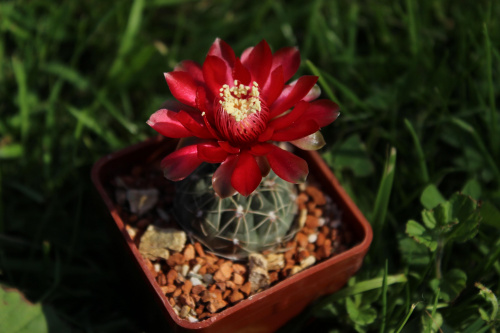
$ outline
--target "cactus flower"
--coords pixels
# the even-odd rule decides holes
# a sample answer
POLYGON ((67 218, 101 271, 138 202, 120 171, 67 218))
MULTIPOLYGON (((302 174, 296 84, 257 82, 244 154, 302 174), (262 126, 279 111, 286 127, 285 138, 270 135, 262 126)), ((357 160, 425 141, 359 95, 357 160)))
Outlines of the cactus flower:
POLYGON ((291 183, 304 182, 308 174, 308 164, 301 158, 277 146, 276 142, 289 142, 301 149, 312 150, 321 148, 325 143, 319 129, 335 121, 339 114, 338 106, 330 100, 315 100, 319 95, 316 76, 303 76, 287 84, 300 65, 300 55, 297 48, 287 47, 273 53, 265 40, 245 50, 240 57, 236 57, 231 47, 221 39, 215 39, 202 66, 191 60, 182 61, 173 71, 164 75, 172 95, 178 100, 167 102, 151 116, 147 123, 160 134, 172 138, 181 138, 178 149, 164 158, 161 164, 166 178, 175 181, 183 180, 203 162, 220 163, 212 178, 213 189, 222 197, 228 197, 238 192, 247 197, 257 188, 263 177, 272 169, 276 175, 291 183))

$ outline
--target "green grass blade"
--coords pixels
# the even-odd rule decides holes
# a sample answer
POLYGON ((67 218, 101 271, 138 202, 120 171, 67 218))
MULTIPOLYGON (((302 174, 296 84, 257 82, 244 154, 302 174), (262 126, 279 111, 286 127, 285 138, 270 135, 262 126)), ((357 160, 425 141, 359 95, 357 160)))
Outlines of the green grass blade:
POLYGON ((396 164, 396 158, 397 154, 396 149, 392 147, 386 161, 383 172, 382 178, 380 183, 375 201, 372 217, 372 223, 374 231, 374 241, 378 243, 381 238, 381 233, 385 222, 392 190, 396 164))
POLYGON ((78 89, 83 91, 88 89, 89 85, 89 81, 74 69, 64 64, 55 62, 51 62, 44 65, 42 68, 45 72, 52 74, 74 85, 78 89))
POLYGON ((500 183, 500 171, 497 165, 477 132, 473 127, 462 120, 454 117, 450 119, 453 123, 463 130, 467 132, 471 135, 480 151, 490 167, 496 178, 498 183, 500 183))
POLYGON ((487 68, 486 73, 487 73, 488 91, 490 107, 489 108, 489 117, 487 117, 490 131, 489 135, 490 137, 490 146, 496 157, 499 148, 497 138, 498 132, 498 125, 497 112, 495 102, 495 89, 494 85, 493 80, 492 49, 491 43, 486 23, 484 23, 483 28, 485 44, 486 64, 487 68))
POLYGON ((93 118, 87 112, 79 110, 71 106, 68 106, 68 110, 79 122, 83 126, 85 126, 94 132, 101 137, 113 147, 117 148, 123 145, 118 138, 110 131, 105 129, 93 118))
POLYGON ((143 0, 135 0, 132 6, 129 16, 127 26, 122 39, 118 52, 117 56, 113 64, 110 69, 109 76, 114 77, 123 69, 124 65, 124 59, 126 55, 130 52, 133 46, 142 21, 143 10, 145 1, 143 0))
POLYGON ((411 308, 410 309, 407 314, 402 323, 398 329, 395 333, 400 333, 406 324, 413 312, 417 305, 418 304, 412 304, 411 308))
MULTIPOLYGON (((2 174, 2 170, 0 167, 0 234, 2 234, 3 233, 5 229, 4 222, 4 218, 3 193, 3 187, 2 174)), ((2 267, 1 264, 0 267, 2 267)))
POLYGON ((24 153, 24 147, 22 144, 16 143, 9 143, 11 144, 0 145, 0 160, 5 159, 14 159, 22 157, 24 153))
POLYGON ((386 258, 385 264, 385 268, 383 277, 382 288, 382 308, 381 323, 379 331, 381 333, 385 333, 386 329, 387 315, 387 296, 388 286, 387 282, 388 270, 388 261, 386 258))
POLYGON ((21 137, 23 141, 27 140, 30 128, 30 110, 28 102, 28 94, 27 79, 25 69, 23 62, 16 57, 12 57, 12 64, 16 80, 18 87, 18 93, 17 95, 20 112, 21 122, 21 137))
MULTIPOLYGON (((315 304, 314 309, 319 309, 328 303, 335 302, 344 298, 366 292, 372 290, 379 289, 383 287, 383 281, 384 277, 380 277, 369 280, 359 282, 352 286, 347 287, 339 291, 332 295, 326 297, 316 305, 315 304)), ((386 276, 386 282, 387 286, 399 283, 403 283, 407 282, 407 277, 403 274, 396 275, 386 276)))
POLYGON ((325 92, 329 99, 333 100, 336 103, 341 107, 341 105, 338 99, 333 92, 323 76, 321 72, 310 60, 306 60, 306 64, 311 72, 315 75, 319 77, 318 81, 323 92, 324 91, 325 92))
POLYGON ((368 108, 366 104, 350 89, 345 85, 327 73, 323 72, 323 76, 325 80, 326 83, 330 82, 330 84, 337 88, 341 94, 343 94, 347 100, 349 100, 355 105, 364 110, 367 110, 368 108))
POLYGON ((429 177, 427 169, 425 156, 421 145, 417 135, 411 123, 408 119, 405 118, 404 121, 406 127, 409 132, 410 132, 418 158, 419 166, 420 166, 422 182, 423 181, 426 185, 429 181, 429 177))
MULTIPOLYGON (((484 328, 485 321, 480 318, 478 318, 471 324, 461 333, 477 333, 482 332, 481 328, 485 329, 484 328)), ((489 326, 486 326, 487 329, 489 329, 489 326)))
MULTIPOLYGON (((4 64, 6 60, 5 59, 5 53, 4 40, 3 35, 0 35, 0 64, 4 64)), ((0 65, 0 81, 1 83, 4 79, 5 73, 4 75, 4 70, 3 66, 0 65)))
POLYGON ((131 134, 137 134, 138 130, 137 125, 133 123, 126 119, 121 111, 111 102, 106 97, 106 93, 103 89, 96 94, 97 99, 116 120, 131 134))
POLYGON ((415 9, 414 7, 416 2, 413 0, 407 0, 406 5, 408 13, 408 25, 410 46, 410 50, 413 55, 416 55, 419 51, 419 42, 418 38, 416 22, 415 13, 415 9))

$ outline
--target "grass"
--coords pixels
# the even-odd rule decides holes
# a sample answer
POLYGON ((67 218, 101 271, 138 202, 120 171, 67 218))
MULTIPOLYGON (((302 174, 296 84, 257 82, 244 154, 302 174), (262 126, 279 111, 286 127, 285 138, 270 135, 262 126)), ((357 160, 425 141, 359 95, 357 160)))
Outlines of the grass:
POLYGON ((500 4, 490 0, 455 3, 449 0, 363 1, 270 1, 256 2, 156 0, 114 1, 62 1, 57 5, 41 0, 1 1, 0 7, 0 282, 17 288, 52 311, 75 332, 154 332, 134 309, 135 287, 120 282, 127 269, 119 263, 119 246, 108 238, 105 214, 90 182, 90 167, 101 156, 155 134, 144 122, 170 95, 162 75, 184 58, 201 62, 214 39, 219 36, 231 44, 237 53, 265 38, 274 49, 295 44, 303 54, 300 74, 319 74, 323 95, 340 103, 343 115, 323 132, 328 144, 323 153, 343 185, 375 227, 375 240, 360 273, 350 281, 346 289, 311 306, 286 327, 301 331, 327 327, 330 332, 465 332, 496 331, 499 321, 496 300, 500 294, 499 214, 500 206, 500 142, 499 129, 500 63, 500 4), (445 199, 460 190, 483 203, 484 215, 476 236, 462 243, 447 242, 437 254, 417 242, 405 232, 408 219, 420 221, 421 195, 428 184, 436 187, 445 199), (346 146, 355 151, 346 159, 346 146))

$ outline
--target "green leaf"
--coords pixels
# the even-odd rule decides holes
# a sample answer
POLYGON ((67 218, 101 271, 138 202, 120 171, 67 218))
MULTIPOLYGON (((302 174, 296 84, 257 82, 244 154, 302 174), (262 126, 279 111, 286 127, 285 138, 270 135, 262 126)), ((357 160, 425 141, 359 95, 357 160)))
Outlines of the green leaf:
POLYGON ((452 240, 459 242, 464 242, 475 237, 478 231, 479 223, 481 220, 481 216, 477 208, 477 202, 469 197, 461 194, 455 193, 449 201, 452 206, 452 215, 453 221, 457 221, 457 223, 453 228, 451 232, 448 236, 448 241, 452 240))
POLYGON ((429 229, 435 229, 438 223, 435 216, 433 211, 431 210, 423 210, 421 214, 423 223, 429 229))
POLYGON ((437 247, 437 243, 435 235, 419 223, 413 220, 408 220, 406 228, 406 233, 416 241, 428 247, 431 251, 435 251, 437 247))
POLYGON ((480 212, 482 219, 482 223, 496 228, 500 229, 500 210, 497 209, 492 203, 487 201, 482 203, 480 208, 480 212))
POLYGON ((430 261, 430 253, 428 248, 424 245, 418 242, 411 238, 405 238, 399 241, 399 246, 400 252, 404 261, 411 265, 428 265, 430 261))
POLYGON ((365 303, 359 306, 349 297, 346 300, 346 308, 350 318, 352 320, 357 324, 363 326, 373 323, 377 317, 377 313, 375 309, 369 304, 365 303))
POLYGON ((481 185, 478 181, 474 179, 470 179, 464 186, 461 191, 462 194, 467 195, 471 197, 476 200, 480 200, 482 192, 481 185))
POLYGON ((464 242, 475 237, 478 231, 479 224, 481 217, 477 209, 477 202, 471 198, 462 194, 456 193, 448 201, 441 203, 432 210, 422 210, 422 217, 423 225, 413 220, 408 221, 406 229, 406 233, 418 242, 427 246, 432 251, 436 251, 437 242, 441 237, 446 242, 451 241, 464 242))
POLYGON ((445 199, 437 188, 434 184, 429 184, 424 190, 421 195, 420 200, 423 206, 427 209, 432 209, 438 205, 445 202, 446 201, 445 199))
POLYGON ((430 313, 426 312, 423 312, 421 320, 422 320, 422 324, 424 329, 423 332, 438 332, 441 327, 443 324, 443 319, 442 315, 438 312, 434 313, 433 317, 430 313))
MULTIPOLYGON (((494 293, 491 290, 480 283, 476 283, 475 285, 479 290, 480 288, 479 294, 492 305, 492 310, 491 314, 486 317, 490 319, 484 319, 488 322, 498 319, 500 319, 500 316, 498 300, 494 293)), ((484 320, 483 314, 482 313, 481 316, 484 320)))
POLYGON ((459 269, 451 269, 450 271, 446 272, 441 280, 437 279, 430 280, 430 286, 436 294, 439 288, 440 291, 439 296, 446 302, 452 301, 465 289, 467 281, 467 277, 466 273, 459 269))
POLYGON ((374 171, 374 167, 366 151, 366 148, 358 134, 354 134, 346 139, 334 153, 333 160, 332 162, 334 167, 338 168, 351 170, 356 177, 363 177, 371 175, 374 171))
POLYGON ((333 303, 329 303, 324 306, 320 308, 316 311, 314 312, 314 316, 320 318, 329 318, 336 317, 339 313, 339 312, 333 303))
POLYGON ((16 290, 6 290, 0 285, 0 332, 19 333, 41 333, 48 332, 48 325, 40 304, 33 304, 28 301, 16 290))

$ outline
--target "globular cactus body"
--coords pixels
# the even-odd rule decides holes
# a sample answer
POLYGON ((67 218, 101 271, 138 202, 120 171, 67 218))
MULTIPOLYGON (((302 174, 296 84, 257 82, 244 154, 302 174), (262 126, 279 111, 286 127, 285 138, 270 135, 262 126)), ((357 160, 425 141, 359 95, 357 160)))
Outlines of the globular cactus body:
POLYGON ((206 168, 202 168, 184 180, 177 183, 174 211, 179 223, 191 234, 216 254, 233 259, 243 259, 253 252, 258 252, 274 248, 282 242, 287 240, 293 236, 296 230, 294 225, 297 210, 295 185, 282 180, 272 172, 264 178, 258 188, 247 197, 238 194, 227 198, 221 199, 214 191, 211 185, 212 172, 207 172, 206 168))

